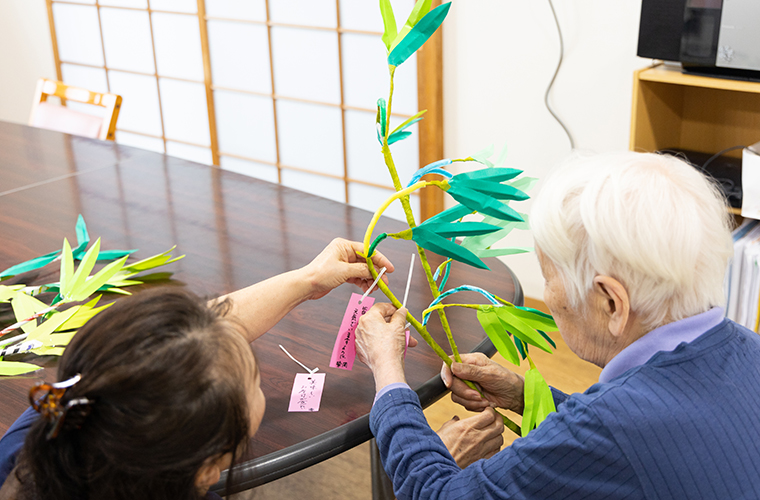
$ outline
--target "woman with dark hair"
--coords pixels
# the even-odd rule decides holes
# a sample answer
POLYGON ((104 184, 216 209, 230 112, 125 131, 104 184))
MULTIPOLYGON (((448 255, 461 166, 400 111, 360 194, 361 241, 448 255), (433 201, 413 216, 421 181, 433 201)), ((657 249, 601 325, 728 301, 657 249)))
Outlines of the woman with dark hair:
MULTIPOLYGON (((185 290, 168 288, 146 291, 121 300, 86 324, 73 339, 59 363, 58 384, 43 384, 32 390, 33 405, 13 425, 0 442, 0 498, 24 500, 51 499, 188 499, 219 498, 207 489, 218 481, 222 470, 229 468, 260 424, 265 408, 258 367, 249 343, 267 331, 300 302, 321 297, 344 282, 351 282, 366 290, 372 279, 362 258, 357 255, 362 245, 337 238, 310 264, 207 303, 185 290)), ((375 265, 393 272, 393 265, 377 251, 372 258, 375 265)))

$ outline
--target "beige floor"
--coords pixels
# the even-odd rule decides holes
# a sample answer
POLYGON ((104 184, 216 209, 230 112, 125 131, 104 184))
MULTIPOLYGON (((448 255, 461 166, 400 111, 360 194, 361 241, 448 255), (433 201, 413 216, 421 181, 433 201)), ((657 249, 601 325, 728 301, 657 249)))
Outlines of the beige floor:
MULTIPOLYGON (((351 499, 362 500, 371 498, 371 479, 369 471, 369 445, 365 444, 327 461, 282 479, 245 493, 234 496, 235 500, 273 500, 291 496, 302 500, 315 499, 347 500, 351 499)), ((531 356, 542 374, 549 384, 567 393, 582 392, 598 380, 600 368, 581 360, 573 354, 557 333, 553 337, 558 346, 554 353, 549 354, 537 349, 531 350, 531 356)), ((448 395, 424 411, 432 428, 437 429, 454 415, 464 418, 472 414, 453 402, 448 395)), ((502 365, 522 374, 528 369, 527 363, 523 363, 521 367, 516 367, 497 354, 493 359, 502 365)), ((505 446, 510 444, 518 437, 508 430, 504 432, 505 446)), ((510 417, 520 424, 520 416, 509 413, 510 417)), ((542 303, 532 302, 531 307, 542 308, 542 303)))

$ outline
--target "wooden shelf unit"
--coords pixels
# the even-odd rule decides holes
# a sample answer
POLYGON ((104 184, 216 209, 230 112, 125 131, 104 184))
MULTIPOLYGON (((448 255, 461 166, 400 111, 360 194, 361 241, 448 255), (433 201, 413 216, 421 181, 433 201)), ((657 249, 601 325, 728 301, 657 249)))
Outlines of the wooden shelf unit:
MULTIPOLYGON (((732 146, 747 145, 760 141, 760 83, 716 78, 684 74, 679 69, 660 65, 636 71, 634 77, 630 149, 634 151, 650 152, 670 148, 686 149, 711 154, 732 146)), ((734 157, 741 157, 741 150, 736 150, 727 154, 734 157)))

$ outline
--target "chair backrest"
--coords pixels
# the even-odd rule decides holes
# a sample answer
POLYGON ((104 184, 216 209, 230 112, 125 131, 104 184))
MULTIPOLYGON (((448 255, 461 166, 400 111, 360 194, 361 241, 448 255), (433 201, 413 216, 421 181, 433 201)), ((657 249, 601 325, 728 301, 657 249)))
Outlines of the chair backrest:
POLYGON ((121 96, 109 93, 99 93, 80 88, 68 86, 58 81, 41 78, 38 82, 29 122, 30 126, 56 130, 62 132, 105 140, 114 140, 116 124, 122 100, 121 96), (99 106, 105 108, 103 118, 46 102, 49 96, 56 96, 62 99, 99 106))

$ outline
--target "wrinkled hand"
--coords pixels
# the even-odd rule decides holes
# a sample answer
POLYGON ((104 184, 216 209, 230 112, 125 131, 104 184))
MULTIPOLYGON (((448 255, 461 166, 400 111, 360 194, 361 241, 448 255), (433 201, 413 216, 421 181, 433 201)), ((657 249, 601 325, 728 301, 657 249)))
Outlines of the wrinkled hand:
MULTIPOLYGON (((315 299, 323 297, 333 289, 346 282, 355 284, 365 292, 374 281, 370 273, 365 259, 359 256, 358 252, 363 252, 363 247, 361 243, 349 241, 341 238, 336 238, 310 263, 303 268, 312 287, 312 292, 308 298, 315 299)), ((386 274, 382 276, 383 281, 387 283, 386 275, 394 271, 394 266, 386 257, 379 252, 375 251, 372 258, 373 263, 378 272, 380 268, 386 267, 386 274)))
POLYGON ((524 407, 524 378, 517 374, 499 365, 481 353, 462 354, 462 363, 452 363, 450 370, 444 363, 442 368, 441 375, 445 385, 452 391, 452 401, 460 404, 470 411, 481 411, 489 407, 499 407, 511 410, 521 415, 524 407), (480 394, 466 385, 462 380, 468 380, 474 382, 480 386, 486 399, 481 398, 480 394))
POLYGON ((487 409, 480 414, 463 420, 456 416, 443 424, 437 433, 459 466, 463 469, 480 459, 489 458, 498 452, 503 444, 503 435, 504 425, 501 417, 491 409, 487 409))
MULTIPOLYGON (((398 310, 391 304, 381 303, 375 305, 361 318, 355 331, 356 339, 356 350, 358 358, 372 370, 376 383, 376 389, 379 390, 389 384, 397 382, 405 382, 403 356, 406 342, 405 329, 407 309, 403 308, 398 310)), ((417 345, 417 340, 410 336, 409 348, 417 345)))

